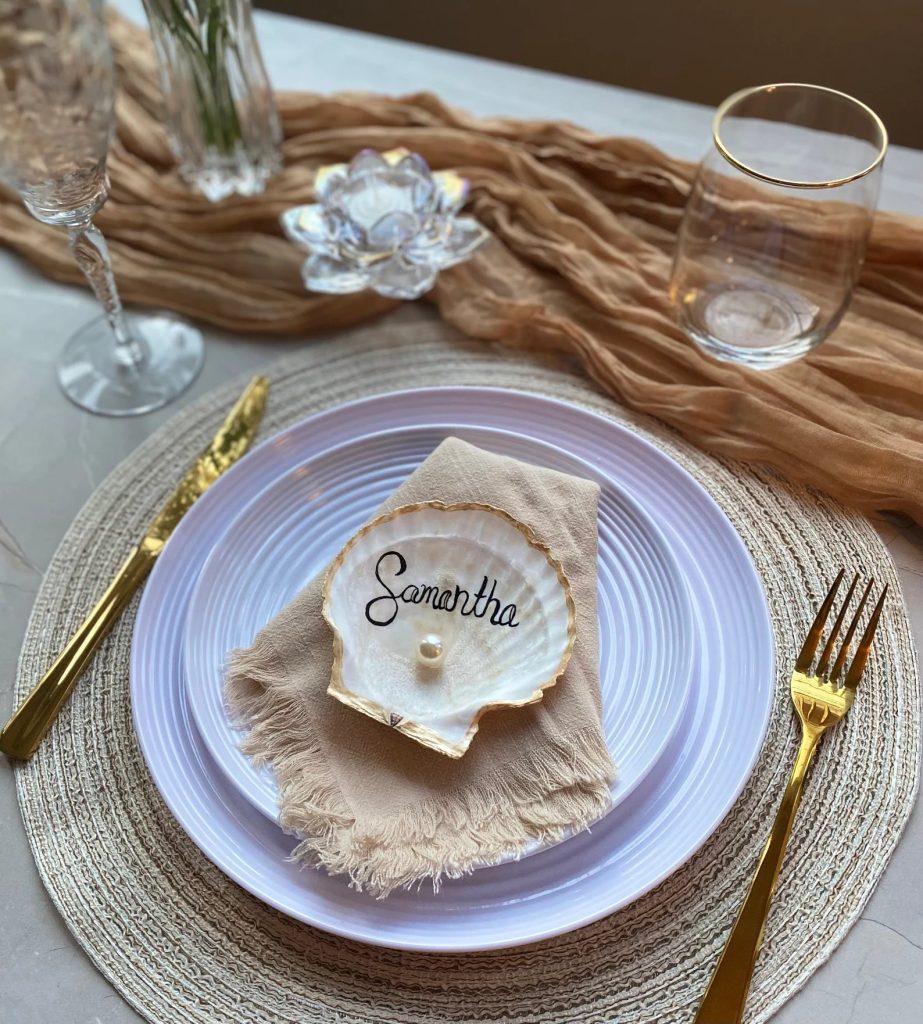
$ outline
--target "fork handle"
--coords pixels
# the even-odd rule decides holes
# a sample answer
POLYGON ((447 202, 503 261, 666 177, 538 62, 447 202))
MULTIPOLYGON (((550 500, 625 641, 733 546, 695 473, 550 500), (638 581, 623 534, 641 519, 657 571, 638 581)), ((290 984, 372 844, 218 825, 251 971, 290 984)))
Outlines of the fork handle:
POLYGON ((768 839, 759 860, 756 872, 700 1005, 694 1024, 741 1024, 755 964, 762 942, 766 921, 795 817, 801 800, 805 777, 822 731, 804 724, 801 742, 792 772, 768 839))
POLYGON ((134 547, 104 594, 48 670, 18 708, 0 733, 0 751, 15 759, 28 760, 32 755, 49 729, 90 659, 133 594, 151 570, 156 556, 148 547, 143 544, 134 547))

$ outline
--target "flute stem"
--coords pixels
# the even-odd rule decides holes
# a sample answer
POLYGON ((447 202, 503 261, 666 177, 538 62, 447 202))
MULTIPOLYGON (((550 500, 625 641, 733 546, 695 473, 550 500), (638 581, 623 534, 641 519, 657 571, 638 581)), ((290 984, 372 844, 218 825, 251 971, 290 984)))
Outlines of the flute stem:
POLYGON ((132 337, 127 324, 114 278, 107 244, 103 235, 91 221, 69 227, 69 246, 79 267, 83 272, 103 308, 115 340, 115 357, 118 364, 126 370, 137 370, 144 361, 143 350, 132 337))

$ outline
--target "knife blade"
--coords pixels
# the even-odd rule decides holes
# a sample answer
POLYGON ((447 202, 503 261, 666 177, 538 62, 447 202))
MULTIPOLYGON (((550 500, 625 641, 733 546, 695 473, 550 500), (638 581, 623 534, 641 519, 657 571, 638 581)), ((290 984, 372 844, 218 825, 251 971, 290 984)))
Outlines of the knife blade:
POLYGON ((268 378, 258 376, 253 378, 230 411, 213 439, 194 462, 148 527, 143 537, 133 548, 105 592, 49 669, 14 713, 0 734, 0 751, 15 759, 28 760, 38 747, 95 651, 134 593, 147 577, 176 526, 195 501, 232 465, 244 454, 252 442, 263 416, 269 389, 268 378))

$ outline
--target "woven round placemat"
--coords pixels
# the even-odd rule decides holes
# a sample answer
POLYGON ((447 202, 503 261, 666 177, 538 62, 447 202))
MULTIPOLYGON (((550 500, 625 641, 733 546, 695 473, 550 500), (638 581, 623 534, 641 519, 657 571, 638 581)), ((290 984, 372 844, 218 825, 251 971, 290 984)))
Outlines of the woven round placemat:
MULTIPOLYGON (((567 936, 515 950, 457 956, 410 954, 356 944, 290 920, 239 888, 208 862, 172 819, 148 776, 131 728, 127 673, 136 600, 105 643, 47 741, 17 776, 23 818, 43 881, 72 932, 107 978, 138 1011, 154 1022, 209 1024, 493 1021, 568 1024, 688 1023, 741 900, 789 771, 797 741, 785 670, 835 567, 859 566, 894 588, 860 698, 849 719, 826 740, 809 780, 754 980, 747 1021, 765 1021, 827 958, 859 915, 886 865, 913 804, 919 755, 919 684, 907 620, 891 559, 868 523, 817 493, 792 488, 768 471, 727 463, 697 451, 654 422, 626 413, 570 371, 454 338, 420 311, 305 348, 268 368, 273 386, 263 436, 311 413, 363 395, 413 386, 488 383, 553 395, 606 413, 648 436, 694 474, 720 503, 748 545, 766 586, 780 658, 775 709, 765 747, 749 785, 720 828, 696 856, 654 891, 619 913, 567 936)), ((81 511, 53 559, 34 607, 19 666, 18 695, 46 668, 185 467, 208 439, 243 383, 235 380, 182 411, 112 473, 81 511)))

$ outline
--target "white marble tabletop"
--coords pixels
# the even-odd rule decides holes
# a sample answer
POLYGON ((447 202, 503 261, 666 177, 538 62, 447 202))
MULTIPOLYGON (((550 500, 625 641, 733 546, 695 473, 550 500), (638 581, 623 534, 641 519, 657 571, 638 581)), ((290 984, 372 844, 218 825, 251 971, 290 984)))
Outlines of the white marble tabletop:
MULTIPOLYGON (((250 341, 209 331, 206 367, 190 391, 168 409, 131 420, 98 419, 71 406, 56 387, 53 365, 67 335, 97 312, 87 292, 50 283, 10 254, 0 251, 0 552, 0 717, 9 714, 18 652, 33 599, 50 556, 81 505, 110 470, 177 409, 228 378, 291 349, 291 341, 250 341)), ((711 112, 703 107, 283 17, 260 13, 257 24, 275 86, 328 91, 359 88, 395 94, 427 89, 476 113, 569 119, 605 133, 642 137, 675 155, 697 160, 707 144, 711 112)), ((0 1018, 18 1024, 128 1024, 140 1019, 103 979, 68 932, 41 886, 21 827, 10 768, 3 760, 0 769, 0 902, 4 911, 0 937, 0 1018)), ((863 916, 830 960, 774 1019, 780 1024, 921 1024, 923 1020, 923 816, 918 807, 894 857, 863 916)), ((877 524, 898 565, 919 651, 923 633, 923 531, 903 522, 877 524)), ((894 148, 888 158, 881 206, 923 215, 923 153, 894 148)), ((142 21, 139 0, 120 0, 120 8, 142 21)))

